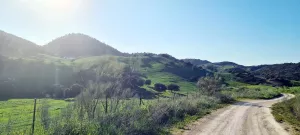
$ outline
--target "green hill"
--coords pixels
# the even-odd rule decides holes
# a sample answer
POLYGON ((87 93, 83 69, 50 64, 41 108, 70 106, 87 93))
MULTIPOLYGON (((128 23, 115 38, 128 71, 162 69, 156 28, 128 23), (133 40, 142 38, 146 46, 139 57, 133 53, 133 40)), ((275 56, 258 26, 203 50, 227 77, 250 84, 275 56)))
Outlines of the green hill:
POLYGON ((152 81, 151 85, 145 85, 139 88, 137 91, 143 93, 145 97, 155 94, 160 94, 165 95, 169 93, 154 91, 154 83, 161 83, 167 85, 172 84, 176 84, 180 86, 179 94, 193 91, 196 89, 195 82, 198 78, 212 73, 204 69, 195 67, 187 64, 166 54, 159 55, 153 54, 150 55, 146 54, 135 54, 130 57, 118 56, 96 56, 73 59, 68 59, 42 54, 39 55, 21 59, 19 58, 10 58, 2 61, 2 71, 0 75, 0 87, 7 89, 11 89, 20 96, 21 95, 25 97, 41 97, 46 90, 54 85, 58 84, 65 88, 70 88, 72 84, 80 83, 80 79, 79 74, 85 81, 92 80, 94 76, 93 72, 97 66, 101 65, 103 61, 113 62, 115 60, 122 64, 127 65, 133 59, 140 62, 139 68, 144 80, 150 80, 152 81))
MULTIPOLYGON (((173 83, 180 85, 180 92, 185 92, 192 91, 196 89, 195 85, 195 81, 199 78, 207 75, 212 73, 204 69, 191 66, 186 64, 186 63, 165 54, 158 55, 154 54, 133 54, 133 58, 141 59, 140 68, 141 73, 145 75, 145 79, 149 79, 152 81, 152 85, 148 87, 142 87, 152 91, 152 88, 155 83, 162 83, 166 85, 173 83)), ((107 59, 111 58, 116 59, 120 62, 127 64, 132 57, 112 56, 97 56, 93 57, 90 57, 78 59, 73 62, 79 67, 83 67, 88 68, 97 65, 98 61, 102 59, 107 59)))
POLYGON ((182 59, 183 61, 192 63, 193 64, 198 66, 211 63, 210 61, 197 59, 182 59))
POLYGON ((82 34, 69 34, 55 39, 43 47, 47 52, 52 54, 55 55, 63 57, 84 57, 91 56, 110 55, 115 55, 119 56, 123 55, 122 53, 108 45, 99 41, 96 39, 86 35, 82 34))

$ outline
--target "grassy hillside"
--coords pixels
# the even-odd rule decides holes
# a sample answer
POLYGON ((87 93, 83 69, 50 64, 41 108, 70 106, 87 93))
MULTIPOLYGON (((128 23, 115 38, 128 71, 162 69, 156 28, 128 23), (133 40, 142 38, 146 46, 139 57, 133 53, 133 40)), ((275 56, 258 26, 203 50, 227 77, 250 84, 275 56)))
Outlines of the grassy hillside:
MULTIPOLYGON (((167 85, 172 84, 176 84, 180 86, 180 90, 179 93, 187 93, 196 90, 195 82, 198 78, 211 73, 201 68, 194 67, 181 61, 166 55, 152 55, 150 56, 142 54, 136 55, 132 57, 114 56, 97 56, 74 59, 69 59, 43 54, 37 54, 39 55, 23 58, 7 58, 1 61, 2 62, 0 76, 0 86, 3 93, 8 93, 3 90, 5 89, 12 89, 16 93, 24 93, 20 96, 27 97, 42 97, 44 92, 55 84, 59 84, 66 88, 68 88, 79 81, 77 76, 79 72, 88 71, 102 64, 103 60, 110 61, 114 61, 116 60, 120 63, 127 65, 133 60, 139 63, 139 70, 143 75, 144 80, 150 80, 152 81, 151 85, 145 85, 139 90, 146 92, 145 94, 156 93, 153 89, 155 83, 161 83, 167 85)), ((91 75, 88 75, 86 79, 90 79, 91 75)), ((9 94, 4 97, 10 97, 9 94)))
MULTIPOLYGON (((144 88, 151 91, 152 88, 155 83, 162 83, 166 85, 173 83, 178 84, 180 87, 180 92, 186 93, 187 92, 196 90, 195 82, 196 78, 198 78, 211 73, 201 68, 196 68, 192 66, 189 66, 185 63, 179 60, 169 57, 163 57, 166 55, 146 55, 140 54, 136 56, 133 57, 139 59, 140 59, 140 69, 141 73, 145 75, 145 79, 150 79, 153 83, 149 86, 142 87, 144 88)), ((87 68, 98 64, 96 62, 102 59, 116 59, 121 62, 127 64, 132 57, 108 56, 94 56, 96 57, 92 57, 77 59, 73 62, 74 66, 80 67, 83 68, 87 68)))

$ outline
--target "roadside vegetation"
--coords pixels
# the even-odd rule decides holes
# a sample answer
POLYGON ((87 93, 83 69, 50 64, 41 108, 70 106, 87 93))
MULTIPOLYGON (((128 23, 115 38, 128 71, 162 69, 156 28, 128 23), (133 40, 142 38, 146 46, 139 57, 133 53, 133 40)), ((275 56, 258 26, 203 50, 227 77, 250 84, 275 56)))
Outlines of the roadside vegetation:
POLYGON ((281 96, 281 94, 278 90, 277 88, 261 86, 258 85, 254 87, 253 86, 243 87, 235 87, 225 88, 227 89, 223 91, 224 94, 229 95, 236 99, 242 98, 255 99, 270 99, 281 96))
POLYGON ((293 87, 289 88, 285 88, 280 91, 287 93, 291 93, 295 95, 295 98, 290 99, 273 105, 272 109, 272 113, 277 121, 280 122, 286 122, 292 125, 292 130, 296 133, 294 134, 300 135, 300 87, 293 87))

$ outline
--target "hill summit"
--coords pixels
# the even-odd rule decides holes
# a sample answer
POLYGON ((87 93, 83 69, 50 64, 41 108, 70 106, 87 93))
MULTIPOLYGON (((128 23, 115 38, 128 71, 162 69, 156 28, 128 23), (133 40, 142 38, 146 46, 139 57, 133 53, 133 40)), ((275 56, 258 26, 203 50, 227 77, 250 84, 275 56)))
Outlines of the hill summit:
POLYGON ((108 45, 96 39, 86 35, 78 33, 74 34, 69 34, 55 39, 46 45, 44 47, 47 52, 58 56, 67 57, 80 57, 91 56, 110 55, 114 55, 118 56, 123 54, 122 53, 108 45))

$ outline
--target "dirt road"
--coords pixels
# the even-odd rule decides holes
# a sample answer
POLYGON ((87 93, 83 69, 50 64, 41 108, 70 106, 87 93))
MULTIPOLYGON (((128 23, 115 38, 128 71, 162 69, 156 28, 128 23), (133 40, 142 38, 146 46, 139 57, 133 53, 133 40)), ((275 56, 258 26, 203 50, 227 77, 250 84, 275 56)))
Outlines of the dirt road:
POLYGON ((293 95, 284 95, 284 96, 276 99, 268 100, 245 100, 216 111, 192 124, 187 127, 190 130, 186 130, 181 134, 186 135, 288 135, 287 131, 282 128, 279 123, 276 122, 272 115, 269 107, 273 104, 289 98, 293 97, 293 95))

